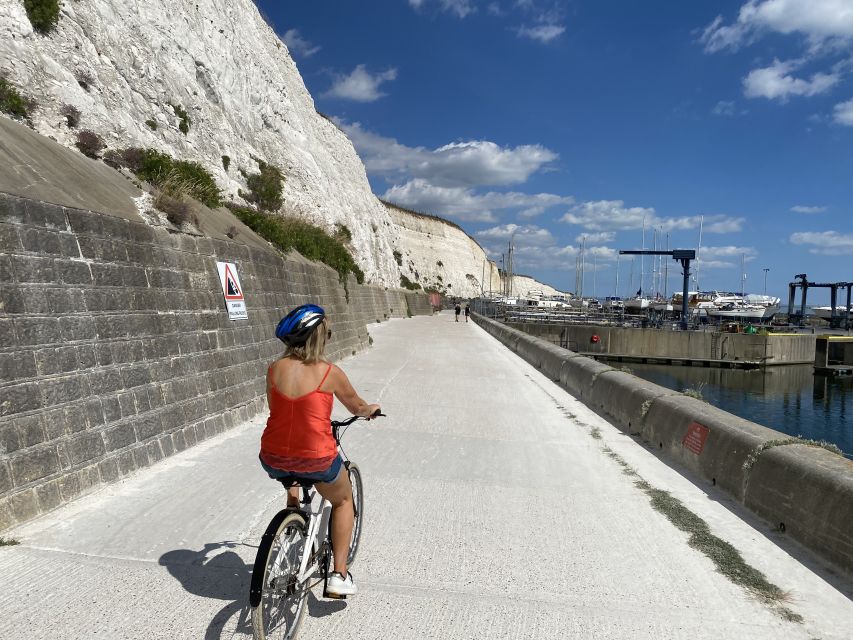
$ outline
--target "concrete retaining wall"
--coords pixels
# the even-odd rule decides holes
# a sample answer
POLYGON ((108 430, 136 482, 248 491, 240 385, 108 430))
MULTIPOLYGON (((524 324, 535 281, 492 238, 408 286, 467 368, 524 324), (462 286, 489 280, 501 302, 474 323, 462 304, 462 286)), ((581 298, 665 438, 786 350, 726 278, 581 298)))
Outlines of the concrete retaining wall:
POLYGON ((649 356, 762 362, 769 366, 796 363, 812 363, 815 352, 815 335, 757 335, 693 331, 686 332, 665 330, 583 325, 566 325, 539 323, 518 323, 512 322, 508 325, 554 343, 569 343, 570 348, 577 351, 638 356, 649 356), (593 335, 598 335, 601 341, 594 343, 591 339, 593 335))
POLYGON ((474 320, 489 333, 595 410, 609 417, 616 426, 648 442, 707 482, 720 487, 748 508, 837 566, 853 572, 853 462, 823 449, 797 444, 769 447, 756 456, 760 445, 788 439, 787 435, 732 415, 704 402, 677 393, 572 352, 555 353, 555 346, 547 341, 473 313, 474 320), (683 442, 694 422, 708 430, 704 445, 697 454, 683 442))
POLYGON ((328 309, 334 330, 328 353, 333 361, 368 348, 367 323, 431 311, 427 295, 359 285, 350 277, 345 290, 333 269, 294 255, 286 259, 272 249, 170 232, 117 217, 23 199, 0 193, 0 416, 0 531, 54 508, 98 486, 146 466, 224 430, 265 409, 265 374, 268 364, 284 350, 271 333, 284 310, 310 300, 328 309), (235 262, 246 298, 249 320, 230 321, 225 311, 215 261, 235 262))

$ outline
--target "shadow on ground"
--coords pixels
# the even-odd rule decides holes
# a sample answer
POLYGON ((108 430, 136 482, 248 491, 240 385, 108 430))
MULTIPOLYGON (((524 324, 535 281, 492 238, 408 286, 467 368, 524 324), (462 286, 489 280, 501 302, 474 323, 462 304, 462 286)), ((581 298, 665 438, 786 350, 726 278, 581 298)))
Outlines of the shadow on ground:
MULTIPOLYGON (((200 550, 178 549, 166 552, 159 559, 159 564, 180 582, 185 591, 199 597, 222 600, 226 603, 211 619, 204 636, 204 640, 222 640, 226 637, 241 636, 252 637, 252 628, 248 598, 253 567, 232 550, 240 546, 251 546, 237 542, 225 541, 205 544, 200 550), (236 621, 228 623, 235 615, 236 621), (227 627, 228 635, 222 636, 227 627)), ((343 601, 318 599, 312 591, 308 597, 308 615, 316 619, 342 611, 348 604, 343 601)))

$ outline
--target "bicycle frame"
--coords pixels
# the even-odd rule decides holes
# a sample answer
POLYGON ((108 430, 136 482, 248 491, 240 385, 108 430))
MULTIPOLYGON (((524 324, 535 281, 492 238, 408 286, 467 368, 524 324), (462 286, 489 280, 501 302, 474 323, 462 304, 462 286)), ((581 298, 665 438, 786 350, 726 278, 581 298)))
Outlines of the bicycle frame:
POLYGON ((325 546, 330 544, 329 535, 329 523, 331 516, 331 505, 313 487, 309 489, 303 489, 304 494, 302 506, 298 511, 308 518, 308 530, 305 543, 310 549, 316 541, 317 554, 304 553, 299 571, 296 578, 296 583, 300 585, 308 581, 320 568, 320 560, 326 552, 325 546), (319 504, 314 509, 314 502, 316 502, 319 497, 319 504))

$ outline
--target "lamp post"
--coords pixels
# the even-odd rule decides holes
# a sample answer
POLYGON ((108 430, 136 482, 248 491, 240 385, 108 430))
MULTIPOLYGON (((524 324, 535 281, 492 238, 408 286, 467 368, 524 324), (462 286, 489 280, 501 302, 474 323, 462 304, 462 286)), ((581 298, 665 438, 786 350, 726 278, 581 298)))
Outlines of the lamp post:
POLYGON ((766 295, 767 289, 767 275, 770 269, 771 268, 763 268, 764 274, 764 295, 766 295))

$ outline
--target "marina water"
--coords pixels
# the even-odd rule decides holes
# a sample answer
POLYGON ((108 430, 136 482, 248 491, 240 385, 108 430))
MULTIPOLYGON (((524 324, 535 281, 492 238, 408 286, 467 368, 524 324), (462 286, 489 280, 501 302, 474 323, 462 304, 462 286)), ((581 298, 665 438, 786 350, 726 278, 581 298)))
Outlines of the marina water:
POLYGON ((634 375, 668 388, 679 391, 692 389, 700 391, 704 400, 723 410, 789 435, 830 442, 838 446, 848 458, 853 458, 853 376, 826 377, 813 375, 813 365, 800 365, 773 367, 762 370, 721 369, 629 363, 628 367, 634 375))

